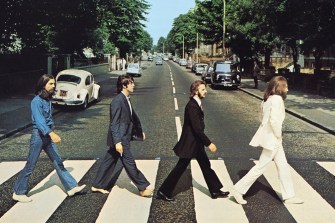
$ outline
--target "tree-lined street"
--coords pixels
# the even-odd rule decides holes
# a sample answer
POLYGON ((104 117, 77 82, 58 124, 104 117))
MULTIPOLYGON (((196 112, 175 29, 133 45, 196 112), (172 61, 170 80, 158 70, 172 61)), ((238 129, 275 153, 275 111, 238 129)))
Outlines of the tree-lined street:
MULTIPOLYGON (((106 148, 106 137, 109 118, 109 104, 115 95, 116 74, 104 73, 96 77, 102 87, 103 100, 91 105, 87 110, 67 109, 59 112, 55 115, 56 131, 62 138, 62 142, 59 146, 61 157, 65 159, 69 169, 81 182, 88 185, 85 194, 59 200, 63 193, 55 175, 46 178, 53 169, 47 157, 42 153, 41 158, 30 180, 30 192, 34 202, 27 204, 19 204, 11 200, 13 184, 17 177, 19 163, 7 169, 1 168, 0 175, 14 171, 0 186, 1 194, 0 222, 10 222, 17 217, 22 222, 176 222, 240 222, 332 222, 334 218, 334 172, 330 172, 334 167, 334 136, 297 118, 287 114, 284 127, 284 148, 291 168, 298 195, 305 200, 304 204, 295 207, 284 205, 281 201, 277 182, 273 173, 262 176, 246 195, 248 204, 243 206, 238 205, 233 198, 212 200, 196 163, 191 165, 176 188, 176 202, 168 203, 152 198, 146 199, 138 196, 135 188, 123 172, 119 180, 110 195, 92 193, 89 189, 106 148), (54 211, 47 211, 47 206, 55 206, 54 211), (53 197, 55 187, 60 196, 53 197), (39 220, 40 215, 47 215, 43 220, 39 220), (33 189, 42 181, 41 187, 33 189), (213 213, 206 218, 204 213, 213 213), (35 210, 37 215, 30 216, 35 210)), ((140 78, 135 78, 135 93, 131 95, 133 104, 142 122, 147 138, 144 142, 132 142, 132 151, 140 169, 147 174, 152 183, 157 189, 178 160, 172 150, 178 139, 178 128, 183 124, 183 112, 188 99, 189 85, 197 78, 194 74, 170 61, 161 66, 157 66, 149 62, 143 62, 143 66, 147 67, 140 78)), ((241 91, 225 90, 213 90, 208 86, 208 93, 203 103, 205 113, 206 133, 218 147, 218 152, 211 153, 206 149, 213 166, 227 190, 236 182, 254 165, 253 160, 259 157, 260 150, 247 146, 259 123, 257 114, 260 100, 241 91)), ((27 128, 1 141, 1 166, 16 161, 25 161, 27 154, 31 128, 27 128)))

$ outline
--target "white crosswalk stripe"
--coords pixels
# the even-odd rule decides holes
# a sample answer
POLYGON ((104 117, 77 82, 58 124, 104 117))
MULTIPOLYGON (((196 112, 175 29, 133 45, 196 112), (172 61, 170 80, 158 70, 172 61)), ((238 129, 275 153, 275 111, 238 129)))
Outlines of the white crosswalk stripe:
POLYGON ((4 162, 0 163, 0 170, 6 170, 0 172, 0 185, 6 181, 11 177, 17 173, 22 170, 26 162, 27 161, 17 161, 15 162, 4 162))
MULTIPOLYGON (((148 198, 148 199, 138 196, 138 190, 135 185, 130 182, 129 178, 123 170, 115 185, 100 213, 98 219, 95 221, 98 223, 107 223, 111 222, 115 223, 134 222, 147 222, 148 217, 152 199, 148 198)), ((146 177, 146 178, 152 184, 148 187, 153 189, 155 186, 155 181, 158 168, 159 160, 137 160, 136 164, 141 171, 146 177)))
MULTIPOLYGON (((31 190, 28 194, 33 200, 32 202, 28 203, 18 203, 12 208, 0 219, 0 223, 23 223, 27 222, 28 223, 32 222, 32 218, 34 223, 42 223, 47 221, 52 214, 63 201, 67 196, 58 177, 57 176, 56 171, 53 171, 43 180, 31 190)), ((78 181, 79 181, 90 168, 94 164, 95 160, 90 161, 65 161, 64 165, 70 172, 73 177, 78 181)))
MULTIPOLYGON (((249 222, 246 216, 242 206, 238 204, 234 201, 231 200, 234 198, 226 199, 217 199, 215 200, 211 199, 209 192, 208 192, 206 184, 200 168, 196 160, 191 160, 191 166, 193 182, 193 188, 195 200, 195 205, 197 220, 197 222, 238 222, 240 223, 249 222)), ((229 190, 233 184, 227 171, 225 164, 223 160, 211 160, 211 167, 217 174, 224 187, 224 191, 229 190)))
MULTIPOLYGON (((304 200, 304 203, 299 205, 289 204, 285 204, 286 207, 291 214, 297 222, 312 223, 318 222, 323 223, 335 223, 335 213, 334 208, 321 197, 314 188, 312 188, 291 166, 291 172, 294 183, 295 188, 296 196, 304 200)), ((281 197, 280 189, 280 185, 277 174, 277 170, 273 161, 264 174, 265 177, 278 196, 281 197)))
MULTIPOLYGON (((54 170, 30 191, 28 195, 32 197, 33 202, 27 203, 17 203, 0 218, 0 223, 32 222, 37 223, 42 223, 48 220, 67 197, 67 196, 54 170)), ((112 222, 147 222, 149 217, 153 199, 138 197, 138 190, 130 181, 124 170, 123 170, 113 189, 102 206, 99 215, 96 220, 97 223, 112 222)), ((194 207, 196 215, 196 221, 200 223, 215 222, 232 222, 240 223, 252 221, 252 219, 248 219, 243 206, 236 203, 234 198, 230 197, 226 199, 211 199, 203 176, 199 166, 196 160, 191 160, 191 170, 194 200, 194 207)), ((291 167, 291 171, 297 195, 306 202, 300 205, 294 205, 284 204, 288 211, 298 223, 320 222, 321 223, 335 222, 335 213, 334 208, 291 167)), ((74 178, 78 181, 89 171, 95 162, 95 160, 78 160, 74 161, 65 161, 64 164, 74 178)), ((137 165, 151 183, 150 188, 154 188, 160 185, 155 185, 160 160, 136 160, 137 165)), ((21 161, 19 162, 0 162, 0 185, 5 182, 20 171, 26 162, 21 161)), ((230 190, 233 184, 224 161, 220 159, 218 160, 211 160, 212 167, 219 177, 224 186, 223 190, 230 190)), ((281 197, 279 181, 277 180, 276 168, 272 163, 264 174, 264 176, 275 192, 281 197)), ((335 162, 316 162, 323 168, 333 175, 334 175, 335 162)))

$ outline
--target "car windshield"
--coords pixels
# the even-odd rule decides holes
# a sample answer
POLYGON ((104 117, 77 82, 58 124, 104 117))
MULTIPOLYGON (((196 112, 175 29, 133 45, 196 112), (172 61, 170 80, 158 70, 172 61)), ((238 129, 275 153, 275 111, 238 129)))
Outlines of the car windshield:
POLYGON ((73 82, 71 83, 79 84, 81 82, 81 78, 80 77, 68 74, 63 74, 59 76, 57 80, 57 81, 68 82, 73 82))
POLYGON ((128 67, 131 68, 138 68, 140 66, 137 64, 129 64, 128 67))
POLYGON ((231 65, 229 64, 224 64, 218 63, 216 66, 216 72, 231 72, 231 65))

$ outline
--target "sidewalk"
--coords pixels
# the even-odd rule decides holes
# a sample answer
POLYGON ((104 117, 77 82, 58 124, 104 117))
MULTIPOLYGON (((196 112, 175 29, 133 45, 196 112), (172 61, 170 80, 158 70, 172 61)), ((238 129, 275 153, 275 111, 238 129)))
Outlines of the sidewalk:
MULTIPOLYGON (((335 99, 328 98, 317 95, 307 93, 295 90, 290 90, 290 86, 287 98, 285 101, 286 112, 299 118, 328 132, 335 135, 335 99)), ((262 99, 266 84, 265 82, 259 80, 258 89, 254 89, 254 84, 253 79, 242 79, 242 83, 240 89, 241 90, 257 98, 262 99)))
MULTIPOLYGON (((334 135, 335 135, 335 99, 327 98, 298 91, 289 91, 288 96, 285 102, 287 112, 320 128, 334 135)), ((34 94, 26 95, 10 96, 7 98, 0 98, 0 140, 8 137, 30 126, 31 126, 31 119, 30 102, 34 94)), ((243 79, 240 89, 241 90, 262 100, 263 92, 267 84, 259 80, 259 89, 253 89, 254 84, 252 79, 243 79)), ((112 74, 118 75, 125 72, 123 71, 113 71, 112 74)))

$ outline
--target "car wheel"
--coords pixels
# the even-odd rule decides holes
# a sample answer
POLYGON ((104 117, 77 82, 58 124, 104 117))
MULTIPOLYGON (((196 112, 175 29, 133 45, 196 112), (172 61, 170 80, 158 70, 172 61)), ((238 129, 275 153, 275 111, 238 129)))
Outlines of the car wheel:
POLYGON ((82 109, 86 109, 88 106, 88 98, 86 95, 84 102, 81 106, 82 109))

